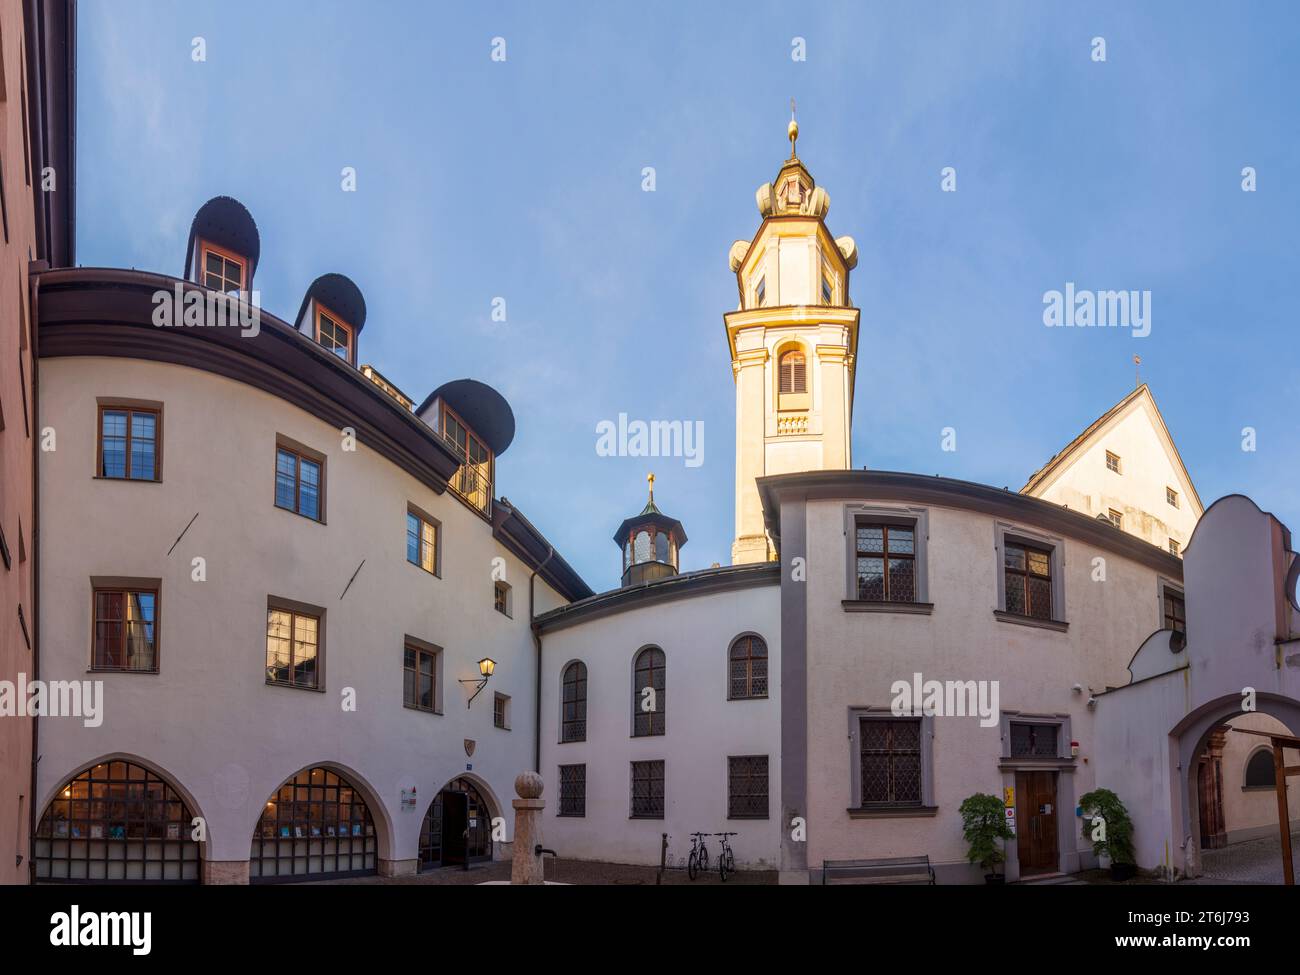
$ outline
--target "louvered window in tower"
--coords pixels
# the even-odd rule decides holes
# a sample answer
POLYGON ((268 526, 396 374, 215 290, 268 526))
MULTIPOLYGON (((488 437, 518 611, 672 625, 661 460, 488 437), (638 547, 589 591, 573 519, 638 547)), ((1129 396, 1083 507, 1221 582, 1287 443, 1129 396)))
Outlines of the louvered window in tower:
POLYGON ((778 392, 782 394, 807 393, 806 365, 804 353, 800 351, 790 351, 783 354, 780 358, 778 368, 778 392))

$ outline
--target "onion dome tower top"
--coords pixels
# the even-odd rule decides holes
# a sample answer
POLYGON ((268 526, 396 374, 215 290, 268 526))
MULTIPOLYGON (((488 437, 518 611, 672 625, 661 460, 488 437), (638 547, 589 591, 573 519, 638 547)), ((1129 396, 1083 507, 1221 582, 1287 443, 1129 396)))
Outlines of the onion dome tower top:
POLYGON ((653 492, 655 476, 651 472, 647 477, 649 488, 649 499, 640 513, 623 521, 613 537, 623 553, 622 586, 635 585, 679 574, 679 550, 688 540, 681 522, 664 514, 655 504, 653 492))

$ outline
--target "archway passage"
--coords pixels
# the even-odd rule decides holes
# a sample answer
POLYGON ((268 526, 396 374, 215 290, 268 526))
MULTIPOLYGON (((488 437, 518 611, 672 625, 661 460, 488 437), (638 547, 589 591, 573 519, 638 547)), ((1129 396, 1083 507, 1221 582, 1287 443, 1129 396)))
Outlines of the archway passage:
POLYGON ((355 876, 377 872, 377 837, 372 817, 364 796, 339 773, 321 766, 303 770, 282 785, 267 802, 253 834, 249 867, 250 882, 275 882, 355 876))
POLYGON ((42 816, 33 841, 35 874, 37 882, 140 883, 200 883, 201 845, 193 839, 193 812, 164 778, 145 767, 123 760, 101 762, 77 775, 60 788, 42 816))
POLYGON ((430 805, 421 826, 419 854, 419 868, 423 870, 438 866, 463 865, 467 862, 485 861, 492 859, 491 824, 491 807, 471 780, 461 777, 451 781, 439 793, 430 805))

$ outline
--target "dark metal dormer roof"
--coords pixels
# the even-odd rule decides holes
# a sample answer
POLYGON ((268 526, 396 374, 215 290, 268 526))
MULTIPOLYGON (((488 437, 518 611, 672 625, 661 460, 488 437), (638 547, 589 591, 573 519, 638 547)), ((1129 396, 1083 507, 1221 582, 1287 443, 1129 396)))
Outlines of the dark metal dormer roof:
POLYGON ((482 382, 468 378, 447 382, 430 393, 414 412, 423 419, 427 409, 437 400, 442 400, 458 415, 497 457, 503 454, 512 442, 515 434, 515 417, 509 404, 499 392, 482 382))
POLYGON ((301 321, 309 303, 313 299, 338 316, 359 335, 366 321, 366 304, 360 289, 350 278, 340 273, 331 272, 317 277, 308 288, 304 296, 295 321, 301 321))
POLYGON ((251 290, 251 283, 260 257, 260 236, 252 216, 242 203, 229 196, 218 196, 207 201, 195 215, 188 238, 183 277, 189 280, 193 264, 196 240, 202 239, 232 251, 246 258, 248 262, 248 280, 245 285, 251 290))

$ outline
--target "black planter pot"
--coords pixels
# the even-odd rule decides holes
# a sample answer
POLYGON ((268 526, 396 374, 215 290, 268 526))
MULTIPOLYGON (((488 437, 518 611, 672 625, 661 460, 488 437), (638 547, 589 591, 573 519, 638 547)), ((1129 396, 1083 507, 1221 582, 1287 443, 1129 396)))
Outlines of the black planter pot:
POLYGON ((1136 874, 1136 865, 1127 863, 1116 863, 1112 862, 1109 869, 1111 880, 1118 882, 1125 881, 1133 878, 1136 874))
POLYGON ((991 874, 986 874, 984 878, 986 885, 1005 885, 1005 876, 999 874, 993 873, 991 874))

